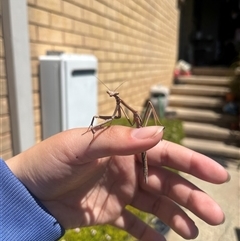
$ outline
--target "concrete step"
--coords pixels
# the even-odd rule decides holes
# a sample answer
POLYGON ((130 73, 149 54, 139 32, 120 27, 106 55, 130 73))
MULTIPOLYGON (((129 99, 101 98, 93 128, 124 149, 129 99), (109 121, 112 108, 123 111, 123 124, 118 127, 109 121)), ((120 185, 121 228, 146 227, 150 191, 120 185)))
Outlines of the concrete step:
POLYGON ((182 145, 183 145, 191 149, 202 153, 208 155, 220 156, 230 158, 237 160, 240 160, 240 147, 230 146, 218 141, 208 140, 189 138, 184 138, 182 141, 182 145))
POLYGON ((195 95, 199 96, 218 97, 225 97, 226 93, 230 92, 228 87, 218 86, 214 86, 198 85, 194 85, 184 84, 182 85, 173 85, 170 90, 171 95, 172 94, 181 95, 195 95))
POLYGON ((233 131, 226 128, 221 127, 211 124, 202 123, 194 122, 183 122, 183 127, 185 134, 186 137, 197 138, 202 139, 215 140, 222 141, 229 144, 239 146, 240 148, 240 131, 233 131))
POLYGON ((188 107, 205 108, 209 109, 210 108, 218 109, 222 109, 222 108, 224 104, 223 98, 219 97, 207 97, 195 96, 177 95, 170 95, 169 98, 169 105, 171 106, 188 107))
POLYGON ((221 113, 218 113, 212 110, 202 110, 194 108, 173 107, 167 107, 166 110, 166 116, 169 117, 179 119, 184 121, 201 122, 205 123, 214 124, 218 126, 230 127, 230 123, 237 121, 237 117, 235 116, 226 115, 221 113))
POLYGON ((192 73, 193 75, 197 75, 204 76, 202 75, 211 76, 231 76, 233 73, 233 69, 229 68, 217 67, 193 67, 192 69, 192 73))
POLYGON ((230 79, 231 81, 230 77, 220 76, 205 76, 193 75, 191 76, 180 76, 177 81, 178 84, 183 84, 198 85, 202 85, 219 86, 224 86, 229 87, 230 79))

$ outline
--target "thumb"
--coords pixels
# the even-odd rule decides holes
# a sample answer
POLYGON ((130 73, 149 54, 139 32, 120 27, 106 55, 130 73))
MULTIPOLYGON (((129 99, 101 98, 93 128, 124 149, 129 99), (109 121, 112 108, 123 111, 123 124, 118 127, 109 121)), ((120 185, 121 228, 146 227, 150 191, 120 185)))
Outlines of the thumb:
POLYGON ((148 150, 154 146, 162 139, 164 126, 152 126, 140 128, 139 129, 121 126, 112 126, 97 131, 94 135, 90 132, 85 133, 87 134, 82 135, 82 133, 86 132, 86 129, 75 129, 65 132, 63 138, 66 145, 73 156, 78 157, 78 160, 86 160, 86 157, 88 157, 89 161, 98 158, 115 155, 129 155, 134 154, 148 150))

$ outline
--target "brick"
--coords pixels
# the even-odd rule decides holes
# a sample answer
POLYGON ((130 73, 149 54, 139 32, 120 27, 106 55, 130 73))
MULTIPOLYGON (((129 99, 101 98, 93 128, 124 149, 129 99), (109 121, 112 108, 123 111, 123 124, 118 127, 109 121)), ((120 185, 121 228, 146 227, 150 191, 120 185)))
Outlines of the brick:
POLYGON ((98 97, 98 103, 102 103, 106 102, 106 92, 102 94, 99 94, 98 97))
POLYGON ((83 10, 79 7, 73 4, 67 2, 63 2, 63 13, 66 15, 70 16, 70 17, 75 19, 79 19, 83 18, 83 10))
POLYGON ((95 36, 103 38, 105 35, 104 29, 100 27, 92 26, 91 28, 91 32, 93 36, 95 36))
MULTIPOLYGON (((120 71, 124 69, 123 63, 117 62, 113 63, 112 64, 112 70, 118 72, 119 75, 119 71, 120 71)), ((126 64, 129 66, 129 63, 126 64)))
POLYGON ((97 56, 95 57, 97 57, 99 61, 103 61, 105 58, 105 51, 101 50, 95 50, 94 49, 93 54, 97 56))
POLYGON ((51 22, 51 26, 55 28, 59 28, 65 30, 73 30, 73 20, 65 17, 60 16, 55 14, 51 14, 50 16, 51 22))
POLYGON ((88 35, 91 34, 92 30, 92 25, 88 24, 78 21, 74 21, 73 23, 74 27, 74 31, 75 33, 79 33, 88 35))
POLYGON ((31 72, 32 76, 37 76, 39 73, 39 60, 31 60, 31 72))
POLYGON ((93 24, 97 24, 97 25, 99 24, 99 20, 100 16, 95 13, 85 9, 82 9, 83 13, 83 15, 82 15, 84 20, 93 24))
POLYGON ((35 92, 39 91, 39 78, 37 77, 33 77, 32 80, 32 88, 34 92, 35 92))
POLYGON ((3 41, 2 37, 1 39, 0 37, 0 57, 6 56, 5 55, 4 46, 3 41))
POLYGON ((0 98, 0 115, 4 115, 9 113, 8 105, 8 101, 6 97, 2 98, 0 98))
MULTIPOLYGON (((3 37, 3 32, 2 25, 3 27, 2 21, 2 17, 0 15, 0 37, 3 37)), ((0 3, 0 5, 1 5, 1 4, 0 3)))
POLYGON ((111 82, 115 80, 117 76, 116 72, 109 72, 111 73, 106 73, 105 76, 105 81, 111 81, 111 82))
POLYGON ((12 153, 12 149, 7 149, 9 150, 1 151, 0 152, 0 157, 2 160, 6 160, 10 159, 13 155, 12 153))
POLYGON ((36 144, 41 142, 42 140, 42 138, 36 138, 35 140, 36 144))
POLYGON ((111 8, 107 8, 106 15, 107 17, 112 19, 116 19, 116 11, 115 10, 111 8))
POLYGON ((101 14, 104 15, 106 14, 107 9, 106 5, 103 4, 97 1, 93 1, 91 7, 91 9, 92 7, 94 11, 96 11, 101 14))
POLYGON ((36 0, 36 2, 37 6, 47 9, 49 9, 51 11, 55 11, 60 12, 61 10, 61 5, 62 1, 58 0, 36 0))
POLYGON ((35 125, 36 123, 40 123, 41 121, 41 112, 39 108, 35 108, 37 109, 34 109, 34 121, 35 125))
POLYGON ((107 52, 106 57, 107 60, 109 61, 113 61, 117 59, 117 53, 113 52, 107 52))
POLYGON ((99 2, 103 3, 108 6, 112 6, 112 2, 114 1, 110 0, 96 0, 99 2))
POLYGON ((38 27, 38 39, 41 41, 52 43, 63 43, 63 38, 62 34, 63 35, 61 31, 50 29, 48 28, 38 27))
POLYGON ((99 70, 100 70, 104 72, 113 70, 112 65, 113 67, 113 63, 109 62, 102 62, 104 63, 99 63, 99 70))
POLYGON ((1 78, 6 77, 6 71, 5 60, 4 59, 0 59, 0 77, 3 77, 1 78))
POLYGON ((112 50, 115 51, 121 51, 122 47, 122 45, 116 42, 113 42, 112 46, 112 50))
POLYGON ((77 48, 79 47, 75 48, 75 53, 78 54, 93 54, 93 50, 92 49, 82 48, 77 48))
POLYGON ((84 37, 84 46, 89 47, 95 49, 100 47, 101 45, 100 40, 96 38, 86 37, 84 37))
POLYGON ((54 45, 52 49, 55 51, 60 51, 66 53, 74 53, 75 51, 75 46, 60 45, 54 45))
POLYGON ((35 92, 34 94, 33 92, 33 98, 34 108, 38 108, 40 105, 40 97, 39 93, 35 92))
POLYGON ((101 48, 105 50, 112 50, 112 42, 107 40, 106 40, 102 39, 104 40, 99 40, 101 48))
POLYGON ((90 8, 93 4, 93 2, 96 0, 70 0, 77 5, 86 7, 90 8))
MULTIPOLYGON (((125 53, 118 53, 117 55, 118 55, 118 59, 122 61, 126 60, 128 58, 128 55, 125 54, 125 53)), ((129 56, 130 56, 130 55, 129 56)))
POLYGON ((7 89, 7 82, 5 78, 0 78, 0 96, 2 97, 6 97, 8 92, 7 89))
POLYGON ((40 141, 42 139, 42 135, 41 130, 42 132, 41 127, 41 126, 42 125, 39 124, 35 125, 35 138, 37 143, 39 139, 40 141))
POLYGON ((0 153, 5 152, 3 151, 10 150, 12 148, 11 143, 11 137, 10 133, 6 133, 8 134, 2 135, 0 137, 0 144, 1 142, 0 149, 0 153))
POLYGON ((0 116, 0 133, 1 135, 5 133, 10 132, 10 120, 9 116, 5 116, 7 115, 3 116, 0 116))
MULTIPOLYGON (((170 83, 172 70, 174 66, 176 54, 178 11, 174 5, 175 1, 159 1, 147 0, 143 1, 103 0, 28 0, 29 18, 30 23, 29 27, 32 65, 32 73, 34 97, 34 118, 35 124, 36 142, 41 141, 41 113, 39 99, 39 72, 38 68, 39 64, 38 55, 45 55, 47 50, 56 50, 74 53, 93 53, 99 59, 99 64, 98 77, 112 89, 120 84, 123 80, 129 80, 121 88, 120 92, 125 101, 141 106, 143 98, 148 97, 149 86, 159 82, 159 79, 163 79, 164 83, 170 83)), ((112 114, 115 104, 114 100, 111 102, 106 94, 106 87, 99 83, 99 113, 106 114, 112 114)), ((4 82, 0 91, 0 108, 4 117, 8 118, 8 110, 6 94, 6 81, 4 76, 0 80, 4 82)), ((0 72, 1 71, 4 53, 1 25, 2 20, 0 15, 0 72)), ((5 156, 11 156, 11 147, 3 152, 5 156)), ((6 126, 4 133, 9 132, 9 127, 6 126)))
POLYGON ((112 2, 114 3, 114 8, 118 11, 120 12, 122 8, 122 2, 120 1, 116 1, 112 2))
MULTIPOLYGON (((102 91, 105 93, 106 93, 106 87, 100 82, 98 82, 98 89, 101 90, 102 87, 102 91), (99 88, 100 86, 101 88, 99 88)), ((105 74, 99 71, 98 74, 98 78, 103 81, 105 80, 105 74)))
POLYGON ((104 33, 105 39, 110 40, 108 41, 118 40, 116 41, 121 41, 120 37, 119 39, 119 34, 114 31, 108 30, 109 29, 104 29, 104 33))
POLYGON ((30 40, 35 41, 37 40, 37 27, 34 25, 29 25, 29 34, 30 40))
POLYGON ((39 24, 44 25, 49 25, 50 23, 50 17, 48 12, 34 8, 30 7, 28 9, 28 16, 30 23, 35 23, 39 25, 39 24))
POLYGON ((30 4, 35 4, 35 0, 28 0, 27 3, 30 4))
POLYGON ((81 46, 83 43, 83 37, 80 35, 68 33, 65 32, 64 35, 64 42, 67 44, 78 46, 81 46))

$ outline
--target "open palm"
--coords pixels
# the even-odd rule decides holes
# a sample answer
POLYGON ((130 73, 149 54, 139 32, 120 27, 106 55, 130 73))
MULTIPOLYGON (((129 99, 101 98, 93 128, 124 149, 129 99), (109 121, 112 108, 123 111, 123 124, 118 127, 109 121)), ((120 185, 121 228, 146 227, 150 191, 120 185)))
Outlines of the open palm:
POLYGON ((21 181, 34 193, 65 228, 70 228, 95 225, 108 223, 125 230, 140 240, 166 240, 162 236, 124 208, 129 204, 140 209, 154 214, 185 238, 195 238, 198 232, 197 228, 193 222, 177 204, 186 207, 205 221, 212 225, 220 224, 224 220, 224 216, 218 205, 203 192, 180 176, 167 170, 163 166, 171 167, 194 175, 204 180, 217 184, 225 182, 228 178, 227 172, 218 164, 206 157, 178 145, 161 140, 162 134, 160 127, 147 127, 139 129, 133 129, 125 127, 116 126, 99 131, 92 140, 91 132, 83 135, 85 129, 78 129, 67 131, 50 138, 27 151, 11 159, 12 169, 21 181), (141 163, 138 159, 138 153, 148 150, 149 178, 148 184, 144 184, 141 163), (21 165, 22 161, 26 165, 21 165))

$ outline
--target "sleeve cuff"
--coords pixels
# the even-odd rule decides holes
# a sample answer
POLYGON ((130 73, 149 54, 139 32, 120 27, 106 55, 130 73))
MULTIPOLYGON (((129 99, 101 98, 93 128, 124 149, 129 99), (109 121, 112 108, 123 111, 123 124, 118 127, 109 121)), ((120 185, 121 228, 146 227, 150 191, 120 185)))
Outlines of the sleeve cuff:
POLYGON ((49 240, 47 241, 58 240, 64 233, 64 229, 58 222, 47 210, 36 197, 33 196, 28 190, 14 175, 8 167, 5 162, 0 159, 0 228, 0 240, 25 240, 29 241, 42 240, 49 240))

